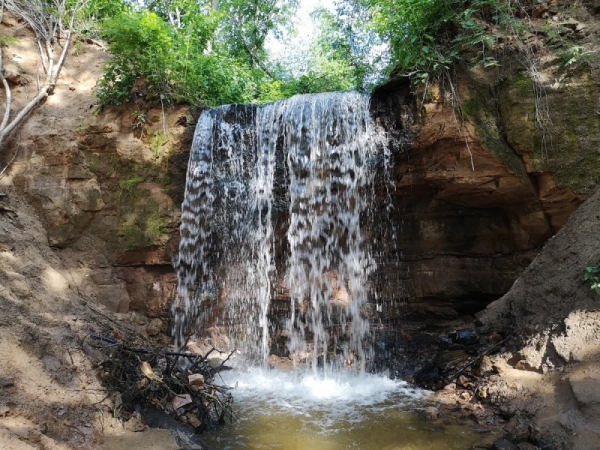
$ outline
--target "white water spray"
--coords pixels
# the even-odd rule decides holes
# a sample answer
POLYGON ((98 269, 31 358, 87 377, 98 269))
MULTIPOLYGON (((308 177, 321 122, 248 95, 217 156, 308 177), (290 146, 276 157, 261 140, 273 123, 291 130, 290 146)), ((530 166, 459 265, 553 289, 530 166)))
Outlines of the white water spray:
POLYGON ((368 277, 374 266, 362 229, 364 217, 372 198, 373 168, 377 155, 367 97, 357 93, 331 93, 296 97, 260 107, 233 105, 205 111, 198 122, 190 157, 182 219, 180 251, 175 264, 178 271, 178 299, 174 307, 176 345, 181 348, 187 335, 209 326, 224 325, 229 329, 237 347, 254 360, 266 361, 276 332, 287 337, 287 348, 295 363, 306 363, 315 368, 321 364, 329 369, 342 365, 363 369, 369 356, 369 325, 362 310, 368 299, 368 277), (276 280, 282 280, 289 295, 289 307, 283 324, 270 310, 276 280), (287 233, 280 232, 287 225, 287 233))

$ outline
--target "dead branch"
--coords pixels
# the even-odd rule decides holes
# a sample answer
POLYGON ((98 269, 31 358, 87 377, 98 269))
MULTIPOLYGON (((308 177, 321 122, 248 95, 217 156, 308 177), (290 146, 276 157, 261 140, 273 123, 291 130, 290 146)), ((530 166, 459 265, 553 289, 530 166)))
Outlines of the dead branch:
POLYGON ((232 422, 235 418, 232 408, 233 399, 228 387, 215 384, 214 379, 219 370, 224 370, 224 363, 215 369, 210 363, 208 357, 215 348, 203 355, 150 348, 135 348, 112 338, 90 333, 89 337, 106 344, 98 347, 107 353, 107 358, 100 363, 101 377, 107 390, 120 391, 125 409, 131 412, 141 405, 153 406, 190 424, 199 432, 213 428, 224 422, 232 422))
POLYGON ((455 372, 452 375, 445 378, 445 381, 451 380, 458 377, 460 375, 468 368, 496 349, 509 340, 514 336, 510 336, 505 338, 487 349, 480 354, 478 356, 462 366, 455 372))
MULTIPOLYGON (((9 84, 4 75, 4 69, 2 57, 0 53, 0 81, 4 91, 5 103, 4 112, 0 126, 0 150, 5 139, 13 130, 19 126, 31 111, 41 104, 46 97, 52 94, 65 61, 72 37, 72 31, 76 14, 85 4, 86 0, 79 0, 72 2, 65 0, 2 0, 0 7, 0 15, 2 15, 5 8, 25 21, 35 34, 40 55, 45 72, 45 80, 43 84, 38 83, 38 92, 16 115, 12 116, 12 93, 9 84), (63 44, 59 45, 62 38, 63 44)), ((2 172, 9 166, 9 162, 2 172)))

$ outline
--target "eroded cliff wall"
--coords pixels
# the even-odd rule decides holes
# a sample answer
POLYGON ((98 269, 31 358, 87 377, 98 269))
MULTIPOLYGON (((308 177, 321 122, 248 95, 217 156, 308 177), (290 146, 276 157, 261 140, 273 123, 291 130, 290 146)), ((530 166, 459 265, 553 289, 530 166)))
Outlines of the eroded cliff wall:
MULTIPOLYGON (((600 174, 597 150, 600 131, 598 110, 598 69, 596 60, 588 58, 569 65, 562 63, 560 52, 552 51, 546 37, 564 36, 593 55, 598 38, 597 24, 591 8, 563 5, 539 24, 539 32, 531 37, 539 83, 535 84, 527 72, 532 66, 511 63, 518 53, 507 38, 507 58, 502 69, 462 68, 453 83, 458 98, 438 84, 415 90, 403 79, 394 80, 374 92, 372 109, 377 122, 389 132, 394 159, 392 186, 383 182, 377 187, 381 206, 380 226, 365 232, 372 236, 378 259, 382 311, 372 313, 384 321, 423 324, 452 320, 481 309, 492 300, 503 295, 549 239, 594 187, 600 174), (386 197, 391 198, 392 209, 384 207, 386 197)), ((99 110, 93 89, 108 55, 98 46, 80 41, 73 46, 56 90, 12 138, 2 157, 7 163, 16 152, 16 158, 0 182, 8 195, 24 199, 35 208, 47 231, 48 245, 57 253, 74 254, 88 273, 80 292, 116 312, 138 311, 153 317, 166 317, 175 281, 170 262, 177 247, 179 213, 191 134, 198 115, 181 106, 163 105, 146 97, 143 80, 135 86, 134 101, 127 105, 99 110)), ((1 32, 19 39, 4 49, 17 104, 22 104, 35 86, 37 63, 31 33, 7 14, 1 32)))

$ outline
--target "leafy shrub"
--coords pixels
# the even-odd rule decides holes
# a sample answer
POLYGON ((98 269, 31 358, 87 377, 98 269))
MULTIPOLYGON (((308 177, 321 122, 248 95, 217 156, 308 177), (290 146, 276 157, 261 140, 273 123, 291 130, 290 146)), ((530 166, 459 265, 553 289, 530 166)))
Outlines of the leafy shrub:
POLYGON ((589 64, 592 56, 595 52, 590 51, 586 51, 583 47, 578 45, 575 45, 568 48, 564 51, 558 53, 559 59, 559 66, 562 68, 566 68, 570 66, 580 65, 584 65, 589 64))
POLYGON ((389 41, 393 55, 393 62, 406 71, 417 71, 434 72, 446 69, 461 58, 465 49, 478 49, 473 63, 481 62, 488 66, 498 64, 488 53, 495 38, 485 31, 488 22, 506 26, 510 25, 512 29, 518 29, 518 21, 513 18, 509 4, 498 0, 359 0, 363 4, 370 8, 374 16, 373 25, 389 41))
POLYGON ((203 103, 211 105, 249 100, 251 88, 247 69, 231 58, 220 56, 206 51, 208 42, 212 38, 216 25, 216 17, 208 15, 196 14, 180 27, 174 26, 155 13, 145 9, 132 12, 124 12, 104 23, 102 35, 109 43, 109 49, 113 56, 105 65, 103 77, 96 92, 101 104, 119 104, 130 100, 132 89, 138 80, 144 80, 143 87, 145 97, 171 101, 181 101, 194 104, 203 103))
POLYGON ((591 262, 588 262, 583 272, 583 278, 586 283, 590 286, 590 289, 600 295, 600 266, 591 262))
POLYGON ((144 76, 149 84, 149 89, 155 89, 160 95, 167 95, 170 88, 170 73, 168 69, 173 65, 173 54, 169 51, 173 45, 173 37, 167 24, 155 14, 146 10, 136 12, 124 12, 113 18, 106 21, 103 27, 103 37, 109 41, 109 49, 113 56, 105 65, 104 76, 96 93, 102 104, 119 104, 129 100, 131 90, 135 82, 144 76))

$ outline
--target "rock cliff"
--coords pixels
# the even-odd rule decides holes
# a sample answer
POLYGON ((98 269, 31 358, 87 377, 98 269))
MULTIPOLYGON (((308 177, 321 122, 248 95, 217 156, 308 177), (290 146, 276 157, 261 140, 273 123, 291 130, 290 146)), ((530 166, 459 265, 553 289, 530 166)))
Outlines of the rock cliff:
MULTIPOLYGON (((380 125, 388 130, 394 155, 393 189, 380 185, 380 198, 391 195, 393 209, 382 211, 381 226, 369 232, 381 257, 378 279, 386 306, 382 312, 382 319, 434 323, 473 313, 503 294, 594 186, 600 171, 594 151, 600 132, 597 99, 598 82, 595 61, 580 61, 576 68, 561 66, 558 55, 541 49, 534 63, 543 65, 536 84, 520 65, 515 69, 463 68, 455 79, 456 99, 439 83, 413 94, 407 80, 399 79, 380 87, 373 95, 373 114, 380 125)), ((146 102, 143 82, 136 84, 133 103, 99 111, 93 89, 107 55, 99 48, 81 41, 74 46, 57 89, 13 137, 3 159, 18 154, 2 182, 23 196, 37 211, 48 233, 48 244, 57 251, 82 253, 82 264, 94 270, 93 278, 81 291, 116 312, 140 311, 151 316, 165 316, 175 280, 170 264, 177 245, 177 228, 188 147, 196 116, 183 106, 167 106, 146 102)), ((24 101, 35 79, 36 62, 28 31, 7 15, 2 32, 20 39, 10 47, 10 62, 17 103, 24 101)), ((592 17, 584 7, 558 13, 549 25, 543 25, 531 46, 547 46, 544 35, 569 36, 582 45, 593 45, 598 34, 592 17)))

